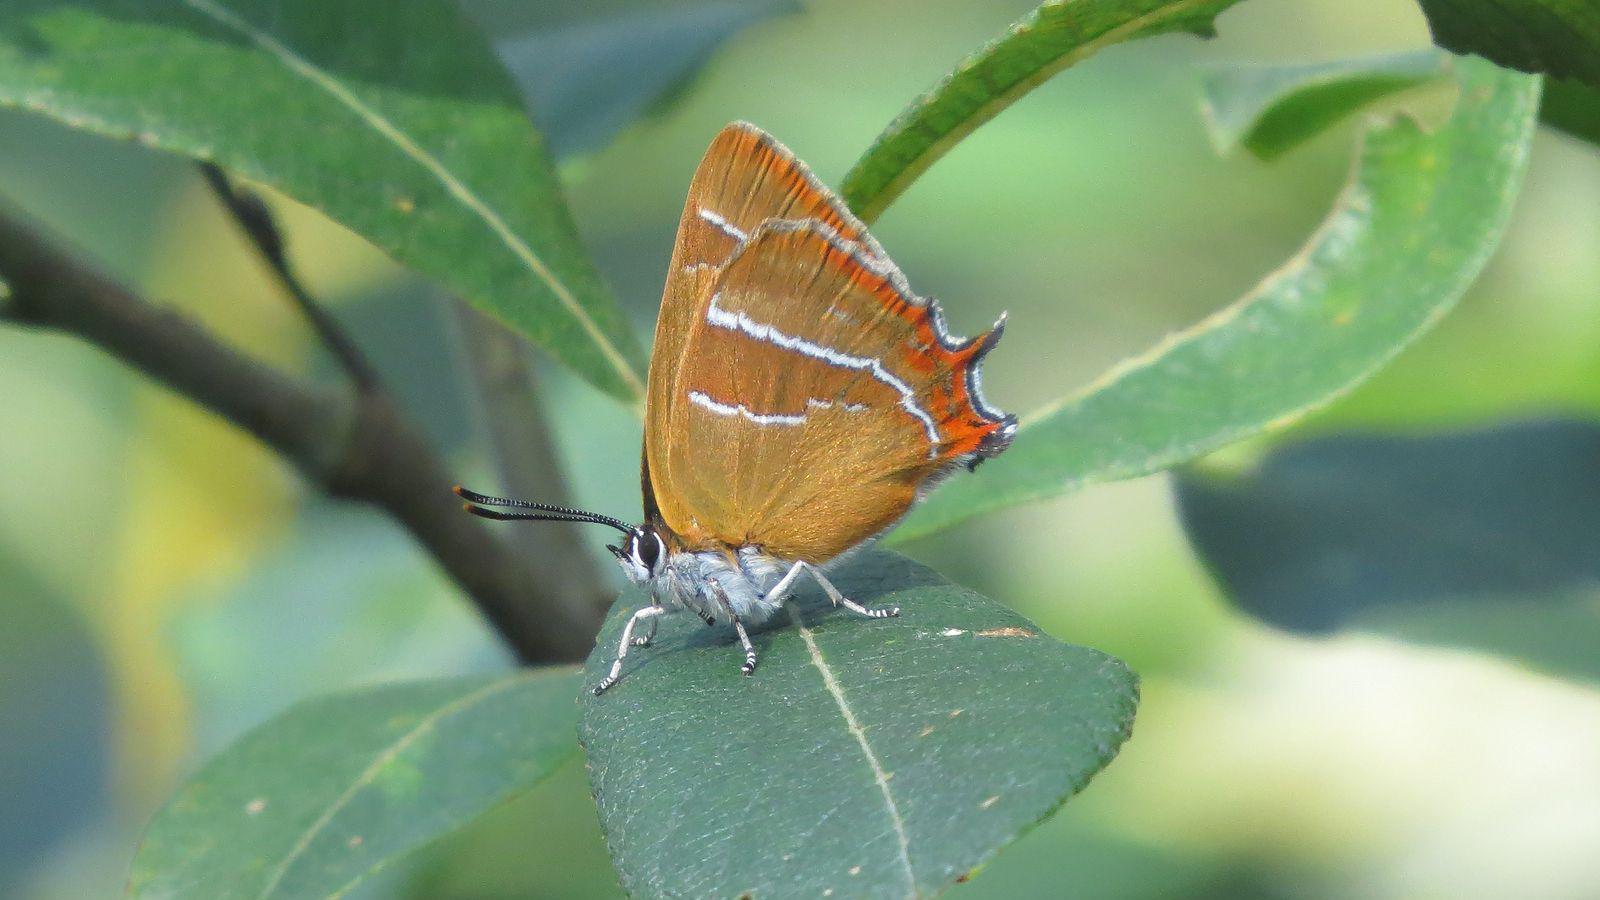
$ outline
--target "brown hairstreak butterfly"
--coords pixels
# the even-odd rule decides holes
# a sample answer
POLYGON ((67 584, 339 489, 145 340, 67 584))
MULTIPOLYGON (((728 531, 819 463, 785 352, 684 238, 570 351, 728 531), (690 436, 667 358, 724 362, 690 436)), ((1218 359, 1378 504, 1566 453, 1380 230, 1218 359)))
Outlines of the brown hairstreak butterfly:
POLYGON ((630 648, 649 644, 661 614, 692 610, 707 622, 731 621, 745 652, 744 673, 753 673, 758 657, 745 628, 775 616, 800 576, 810 575, 836 604, 868 619, 898 615, 896 608, 868 608, 840 594, 823 570, 891 528, 944 476, 1003 452, 1014 436, 1016 419, 986 404, 980 393, 979 363, 1000 337, 1005 319, 972 340, 952 337, 935 302, 916 295, 865 226, 782 145, 750 124, 734 123, 716 136, 692 180, 666 281, 649 374, 642 468, 645 523, 636 527, 606 515, 458 490, 471 512, 487 518, 593 522, 624 532, 622 546, 609 547, 632 582, 649 587, 653 601, 628 620, 610 673, 594 689, 596 695, 615 684, 630 648))

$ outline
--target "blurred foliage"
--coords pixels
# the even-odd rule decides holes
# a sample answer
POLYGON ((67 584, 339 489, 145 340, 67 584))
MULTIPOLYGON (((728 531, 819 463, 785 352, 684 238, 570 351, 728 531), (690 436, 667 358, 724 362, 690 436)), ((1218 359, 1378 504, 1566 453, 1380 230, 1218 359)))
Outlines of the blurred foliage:
POLYGON ((1521 187, 1538 107, 1539 80, 1474 60, 1457 63, 1461 97, 1449 121, 1430 134, 1408 118, 1371 128, 1362 137, 1356 166, 1328 216, 1302 248, 1237 302, 1111 368, 1087 387, 1024 417, 1015 449, 990 463, 975 478, 955 480, 908 515, 896 538, 920 535, 969 517, 1097 482, 1149 474, 1304 417, 1362 382, 1440 319, 1474 280, 1499 241, 1521 187))
POLYGON ((1417 0, 1427 16, 1434 40, 1441 46, 1460 54, 1477 53, 1503 66, 1565 78, 1576 78, 1600 88, 1600 10, 1589 0, 1417 0))
POLYGON ((596 151, 686 86, 719 45, 741 29, 777 15, 800 12, 799 0, 648 0, 637 2, 563 0, 527 3, 516 0, 459 0, 465 11, 483 24, 504 64, 528 100, 529 112, 554 155, 559 158, 596 151))
POLYGON ((1241 146, 1262 160, 1271 161, 1326 130, 1332 124, 1369 106, 1377 99, 1442 78, 1448 71, 1448 56, 1435 50, 1300 65, 1238 65, 1214 69, 1206 74, 1202 86, 1205 118, 1217 151, 1227 153, 1241 146))
POLYGON ((1215 34, 1214 17, 1238 0, 1080 0, 1076 2, 1049 0, 1006 29, 1004 34, 961 62, 949 75, 903 110, 842 179, 840 194, 864 222, 872 223, 926 169, 984 123, 1053 76, 1109 45, 1178 31, 1207 36, 1215 34))
POLYGON ((1245 473, 1233 476, 1194 471, 1177 479, 1178 500, 1186 529, 1233 599, 1252 614, 1288 630, 1321 633, 1344 627, 1396 627, 1415 637, 1429 628, 1430 613, 1439 612, 1438 633, 1494 650, 1502 642, 1547 668, 1595 677, 1600 671, 1600 523, 1600 427, 1588 421, 1549 420, 1427 436, 1337 435, 1277 449, 1245 473), (1474 619, 1483 626, 1483 638, 1471 641, 1461 627, 1474 619), (1524 645, 1541 634, 1550 654, 1524 645), (1456 603, 1470 607, 1465 615, 1449 608, 1456 603), (1508 629, 1512 616, 1526 624, 1508 629))
POLYGON ((5 627, 0 629, 0 722, 4 723, 4 739, 0 741, 0 794, 9 810, 27 810, 28 815, 0 815, 0 894, 9 894, 29 864, 77 831, 97 823, 110 797, 112 694, 106 665, 87 623, 49 589, 28 575, 21 564, 0 548, 0 596, 4 597, 5 627))
POLYGON ((1575 81, 1559 79, 1547 79, 1541 112, 1541 116, 1546 123, 1600 146, 1600 88, 1591 87, 1575 81))
MULTIPOLYGON (((1348 633, 1312 641, 1285 637, 1233 612, 1189 550, 1161 478, 1091 488, 1051 504, 1007 512, 907 546, 948 578, 1010 602, 1050 634, 1115 653, 1144 675, 1140 733, 1090 791, 996 859, 952 896, 1217 897, 1593 896, 1600 829, 1600 699, 1593 687, 1531 674, 1491 658, 1348 633)), ((163 395, 90 350, 61 338, 0 329, 0 547, 1 618, 19 647, 50 645, 51 626, 21 611, 10 558, 84 623, 95 654, 106 668, 117 739, 89 728, 49 739, 54 759, 107 760, 119 791, 91 792, 58 841, 23 844, 2 863, 19 898, 109 896, 120 890, 139 830, 199 754, 310 690, 272 663, 323 658, 318 692, 395 674, 439 676, 491 663, 469 649, 491 643, 421 557, 381 526, 309 509, 290 475, 202 414, 154 415, 163 395), (286 608, 276 621, 266 593, 276 577, 332 623, 286 608), (423 655, 419 634, 442 627, 440 656, 423 655), (234 699, 224 677, 262 689, 234 699)), ((1014 327, 986 370, 986 391, 1008 409, 1034 408, 1203 314, 1290 254, 1325 210, 1346 169, 1354 128, 1340 125, 1272 165, 1212 158, 1195 106, 1196 68, 1246 60, 1284 63, 1416 50, 1429 44, 1425 18, 1412 3, 1314 1, 1244 4, 1222 16, 1214 42, 1167 38, 1111 49, 1040 88, 952 151, 874 229, 921 290, 942 297, 958 331, 1009 307, 1014 327)), ((566 172, 582 236, 635 326, 649 328, 688 173, 712 132, 731 118, 747 118, 778 134, 833 184, 901 107, 1034 3, 890 5, 818 0, 805 11, 738 34, 676 101, 566 172)), ((1600 158, 1593 145, 1542 132, 1524 192, 1499 253, 1450 318, 1364 387, 1288 432, 1297 441, 1345 430, 1434 430, 1555 412, 1600 415, 1600 158)), ((290 369, 311 371, 319 355, 179 160, 0 111, 0 194, 50 224, 120 276, 290 369)), ((580 767, 570 764, 545 784, 388 873, 355 896, 454 898, 619 896, 580 767)), ((348 232, 304 208, 280 200, 297 264, 358 333, 410 320, 425 289, 348 232)), ((582 504, 627 516, 637 511, 637 421, 585 384, 552 368, 544 373, 558 438, 582 504)), ((1515 597, 1437 608, 1384 634, 1533 657, 1552 671, 1579 672, 1593 650, 1582 633, 1583 593, 1533 619, 1515 597), (1556 636, 1572 662, 1550 662, 1556 636)), ((431 341, 409 370, 438 405, 434 425, 464 471, 487 469, 473 414, 447 397, 456 364, 431 341)), ((5 789, 0 834, 20 833, 52 813, 5 789)), ((2 705, 36 703, 46 681, 0 680, 2 705)), ((18 746, 9 717, 0 720, 5 744, 18 746)), ((1562 84, 1550 83, 1547 121, 1562 84)))

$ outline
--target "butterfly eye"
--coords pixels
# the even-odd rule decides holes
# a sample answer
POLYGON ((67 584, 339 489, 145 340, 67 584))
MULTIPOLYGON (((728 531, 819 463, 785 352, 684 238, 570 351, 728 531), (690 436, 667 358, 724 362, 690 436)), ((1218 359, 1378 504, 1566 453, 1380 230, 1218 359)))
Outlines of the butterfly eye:
POLYGON ((639 531, 630 536, 633 556, 649 571, 654 571, 660 558, 662 548, 660 539, 653 533, 639 531))

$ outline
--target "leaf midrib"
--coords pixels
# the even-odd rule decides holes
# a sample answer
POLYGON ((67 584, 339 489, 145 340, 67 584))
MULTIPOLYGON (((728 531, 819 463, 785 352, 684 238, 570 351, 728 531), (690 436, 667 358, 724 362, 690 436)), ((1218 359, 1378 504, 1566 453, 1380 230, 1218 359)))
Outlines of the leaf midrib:
MULTIPOLYGON (((1131 19, 1104 32, 1098 36, 1075 46, 979 105, 957 125, 931 142, 855 211, 861 220, 870 225, 915 181, 954 146, 1026 94, 1054 76, 1104 48, 1124 41, 1147 27, 1190 11, 1208 0, 1182 0, 1176 3, 1131 19)), ((987 58, 1002 46, 1037 30, 1037 19, 1024 31, 1013 31, 978 52, 979 57, 987 58)), ((914 121, 921 112, 931 106, 949 83, 948 78, 918 100, 914 111, 908 111, 907 121, 914 121)), ((855 170, 846 174, 843 184, 848 185, 855 170)), ((868 149, 868 155, 881 144, 868 149)), ((1035 16, 1042 12, 1042 7, 1035 11, 1035 16)))
POLYGON ((315 839, 355 797, 362 789, 372 784, 380 773, 402 753, 431 731, 444 719, 485 700, 489 697, 527 682, 538 674, 538 670, 531 670, 521 675, 489 684, 441 706, 421 719, 408 731, 396 739, 370 762, 350 784, 306 830, 273 872, 258 896, 262 900, 272 896, 295 863, 308 850, 315 839))
POLYGON ((818 670, 825 688, 837 706, 848 730, 859 746, 882 797, 898 842, 898 853, 907 883, 907 898, 917 897, 916 877, 909 857, 909 837, 897 804, 888 783, 889 777, 848 702, 831 668, 827 663, 810 629, 805 626, 794 607, 788 609, 792 621, 807 649, 811 665, 818 670))
POLYGON ((447 192, 482 221, 533 274, 548 287, 561 305, 580 326, 635 397, 643 395, 644 386, 637 373, 566 286, 496 210, 474 192, 446 166, 391 121, 364 103, 344 84, 268 32, 210 0, 183 0, 186 5, 216 22, 239 33, 276 59, 287 69, 314 85, 351 111, 358 119, 435 178, 447 192))

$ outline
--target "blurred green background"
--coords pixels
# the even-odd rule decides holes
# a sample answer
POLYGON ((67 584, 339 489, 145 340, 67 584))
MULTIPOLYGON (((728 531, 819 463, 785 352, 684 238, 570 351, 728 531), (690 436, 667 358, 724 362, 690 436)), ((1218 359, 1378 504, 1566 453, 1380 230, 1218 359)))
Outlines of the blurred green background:
MULTIPOLYGON (((1600 886, 1600 691, 1503 657, 1350 631, 1313 639, 1280 633, 1233 610, 1187 544, 1166 477, 1150 477, 991 517, 906 548, 953 579, 1015 606, 1057 637, 1122 656, 1144 679, 1135 739, 1091 788, 952 895, 966 897, 1596 897, 1600 886)), ((350 684, 506 667, 508 658, 445 579, 379 514, 323 501, 253 442, 72 339, 0 327, 0 897, 77 898, 118 894, 142 824, 188 771, 242 731, 303 696, 350 684)), ((1220 61, 1304 61, 1427 46, 1427 28, 1412 0, 1246 3, 1221 17, 1216 41, 1172 36, 1111 49, 1047 84, 961 144, 885 215, 874 231, 920 291, 941 298, 957 331, 973 332, 1009 309, 1013 327, 985 370, 987 394, 1004 408, 1026 412, 1238 296, 1295 250, 1326 210, 1347 169, 1358 125, 1350 122, 1273 165, 1213 154, 1198 111, 1197 68, 1220 61)), ((761 124, 833 183, 901 106, 1032 4, 821 0, 740 31, 662 108, 595 153, 592 135, 573 135, 563 172, 585 238, 643 333, 649 333, 687 179, 712 133, 736 117, 761 124)), ((1600 413, 1600 151, 1554 132, 1542 132, 1507 241, 1457 311, 1375 380, 1272 442, 1359 428, 1416 434, 1527 417, 1600 413)), ((337 376, 187 162, 0 112, 0 193, 148 295, 166 299, 262 359, 329 379, 337 376)), ((464 478, 488 471, 479 411, 462 403, 452 322, 438 294, 317 213, 279 201, 294 257, 314 289, 351 325, 464 478)), ((618 895, 580 765, 362 888, 369 897, 606 897, 618 895)), ((541 372, 577 501, 615 515, 637 517, 638 424, 627 412, 552 366, 541 372)), ((1583 616, 1600 616, 1600 587, 1571 600, 1583 616)), ((1503 610, 1483 608, 1484 627, 1516 627, 1503 610)), ((1264 449, 1261 443, 1223 453, 1227 466, 1264 449)))

